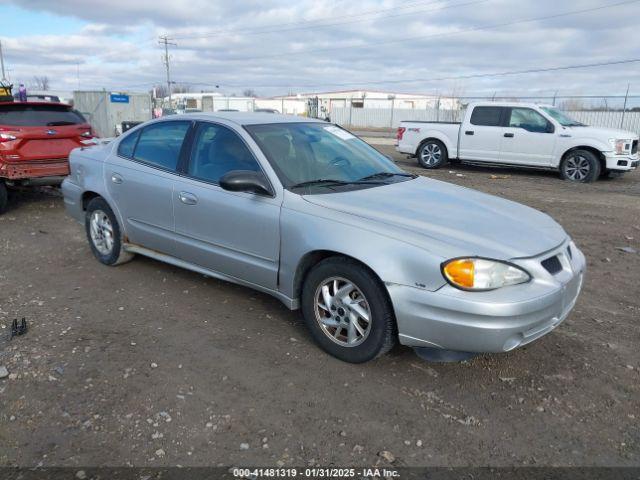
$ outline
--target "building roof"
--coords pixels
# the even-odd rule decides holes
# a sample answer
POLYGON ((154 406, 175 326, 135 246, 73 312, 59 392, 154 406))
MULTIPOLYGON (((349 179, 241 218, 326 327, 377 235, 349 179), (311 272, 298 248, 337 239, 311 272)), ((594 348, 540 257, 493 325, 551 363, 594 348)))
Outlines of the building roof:
MULTIPOLYGON (((205 113, 200 112, 196 113, 188 113, 174 117, 177 119, 181 119, 185 117, 200 120, 211 120, 220 119, 235 123, 240 126, 247 125, 281 123, 326 123, 323 121, 312 118, 293 115, 289 115, 257 112, 209 112, 205 113)), ((173 117, 161 117, 164 119, 171 118, 175 118, 173 117)))
POLYGON ((297 94, 278 97, 273 98, 292 98, 298 96, 306 97, 311 96, 352 93, 363 92, 368 92, 381 94, 400 95, 409 95, 417 97, 435 98, 437 95, 430 94, 416 93, 396 92, 363 88, 358 89, 352 89, 331 91, 317 92, 305 92, 297 94))

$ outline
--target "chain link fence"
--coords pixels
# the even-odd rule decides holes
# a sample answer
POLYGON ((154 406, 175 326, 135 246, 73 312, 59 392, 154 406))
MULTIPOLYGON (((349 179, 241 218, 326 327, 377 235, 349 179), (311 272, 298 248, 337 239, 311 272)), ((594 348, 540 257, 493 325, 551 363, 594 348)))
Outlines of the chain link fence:
POLYGON ((428 100, 424 97, 404 98, 399 102, 395 99, 376 99, 375 103, 364 101, 340 99, 340 103, 329 100, 328 104, 333 106, 328 114, 332 121, 347 128, 384 129, 395 129, 403 121, 460 122, 468 105, 473 102, 484 102, 499 101, 553 105, 562 110, 577 121, 594 126, 619 129, 640 133, 640 96, 620 95, 622 96, 576 96, 500 97, 496 96, 486 97, 434 97, 428 100))

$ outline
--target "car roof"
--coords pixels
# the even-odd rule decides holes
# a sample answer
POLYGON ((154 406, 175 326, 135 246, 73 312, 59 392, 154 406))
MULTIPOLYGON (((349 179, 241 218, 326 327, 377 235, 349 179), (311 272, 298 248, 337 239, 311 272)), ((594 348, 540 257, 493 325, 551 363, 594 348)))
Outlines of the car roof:
POLYGON ((186 117, 198 120, 208 121, 220 119, 235 123, 240 126, 261 124, 284 123, 325 123, 324 121, 312 118, 293 115, 289 115, 260 112, 213 112, 209 113, 186 113, 177 117, 182 118, 186 117))

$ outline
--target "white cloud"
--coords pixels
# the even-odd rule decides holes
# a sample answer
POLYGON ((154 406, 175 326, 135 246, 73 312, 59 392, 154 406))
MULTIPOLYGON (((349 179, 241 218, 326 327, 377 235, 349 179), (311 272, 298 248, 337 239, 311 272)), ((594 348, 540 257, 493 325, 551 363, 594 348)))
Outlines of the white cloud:
POLYGON ((617 3, 613 0, 584 0, 564 3, 550 0, 488 0, 471 4, 474 0, 390 1, 361 0, 244 1, 240 2, 195 0, 116 0, 92 2, 90 8, 81 0, 22 0, 14 3, 22 8, 76 17, 88 22, 84 28, 70 36, 48 35, 44 32, 16 39, 3 38, 8 61, 16 73, 25 78, 46 73, 56 88, 76 88, 76 65, 79 61, 83 87, 122 89, 164 82, 164 74, 157 37, 167 32, 179 44, 171 50, 173 75, 175 81, 219 85, 228 93, 252 87, 262 94, 275 94, 292 90, 332 90, 336 84, 420 92, 463 91, 467 94, 524 94, 528 92, 595 93, 621 94, 640 72, 640 63, 624 66, 464 80, 428 81, 433 78, 597 62, 640 56, 637 24, 640 2, 586 13, 487 29, 477 28, 617 3), (423 79, 415 82, 378 84, 382 80, 423 79), (362 13, 387 10, 379 15, 362 13), (196 35, 209 35, 203 38, 184 38, 196 35), (256 29, 270 32, 256 35, 256 29))

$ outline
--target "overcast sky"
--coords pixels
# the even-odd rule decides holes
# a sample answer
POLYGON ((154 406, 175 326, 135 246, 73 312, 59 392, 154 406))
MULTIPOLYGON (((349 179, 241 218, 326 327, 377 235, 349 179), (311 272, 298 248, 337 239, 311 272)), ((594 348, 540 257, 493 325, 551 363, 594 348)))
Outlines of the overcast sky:
POLYGON ((0 36, 11 81, 31 83, 34 75, 48 75, 53 89, 77 89, 77 68, 82 89, 143 90, 166 80, 157 36, 167 34, 178 44, 171 48, 172 77, 177 83, 189 83, 195 91, 210 90, 217 84, 222 94, 240 93, 248 87, 263 95, 362 88, 403 92, 478 95, 491 95, 564 94, 623 94, 629 82, 633 93, 640 94, 640 63, 540 73, 472 78, 460 78, 472 75, 597 63, 640 58, 640 1, 606 0, 295 0, 118 0, 98 1, 76 0, 0 0, 0 36))

